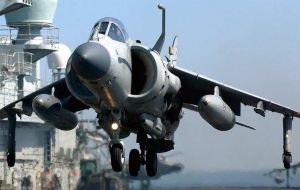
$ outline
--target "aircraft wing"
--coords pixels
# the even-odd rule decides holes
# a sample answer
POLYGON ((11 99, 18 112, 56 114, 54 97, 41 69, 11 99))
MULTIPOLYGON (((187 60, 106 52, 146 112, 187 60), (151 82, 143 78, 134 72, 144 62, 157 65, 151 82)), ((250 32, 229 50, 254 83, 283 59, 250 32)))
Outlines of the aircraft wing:
POLYGON ((228 104, 236 115, 240 116, 240 111, 241 103, 254 107, 256 111, 261 115, 264 116, 264 110, 268 110, 274 112, 280 113, 284 115, 288 115, 300 118, 300 113, 290 108, 281 105, 266 99, 246 92, 230 86, 219 82, 198 74, 191 72, 176 66, 169 66, 169 70, 174 74, 180 78, 182 87, 181 91, 183 99, 184 107, 192 110, 196 111, 196 106, 201 97, 205 95, 214 93, 214 88, 218 85, 222 99, 228 104), (256 108, 263 108, 257 111, 256 108))
POLYGON ((66 85, 65 79, 63 78, 30 94, 5 106, 5 107, 1 108, 0 113, 0 120, 4 119, 8 117, 6 110, 10 109, 14 109, 18 114, 24 114, 30 116, 31 116, 32 112, 33 112, 32 107, 32 102, 35 97, 40 94, 52 94, 62 102, 62 106, 70 111, 74 112, 89 108, 78 100, 71 94, 66 85))

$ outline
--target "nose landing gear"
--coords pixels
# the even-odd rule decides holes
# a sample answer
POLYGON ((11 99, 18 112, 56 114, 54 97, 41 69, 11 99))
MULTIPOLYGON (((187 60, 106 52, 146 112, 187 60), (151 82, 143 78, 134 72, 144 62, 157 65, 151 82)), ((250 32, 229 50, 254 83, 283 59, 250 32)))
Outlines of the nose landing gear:
POLYGON ((125 155, 124 150, 122 146, 118 144, 114 144, 110 149, 111 157, 111 161, 112 169, 117 172, 119 172, 123 170, 125 159, 125 155))

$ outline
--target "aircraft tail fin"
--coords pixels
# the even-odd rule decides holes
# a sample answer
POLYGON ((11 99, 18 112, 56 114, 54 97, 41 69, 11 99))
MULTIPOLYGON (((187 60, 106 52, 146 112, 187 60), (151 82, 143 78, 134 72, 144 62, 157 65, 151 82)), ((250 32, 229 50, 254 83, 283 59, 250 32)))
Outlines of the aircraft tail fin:
POLYGON ((156 52, 161 53, 161 50, 163 46, 165 39, 165 8, 160 4, 159 3, 158 7, 161 11, 162 9, 162 31, 160 36, 153 48, 153 50, 158 51, 156 52))
POLYGON ((178 47, 177 49, 178 43, 178 36, 175 36, 173 42, 172 46, 169 47, 169 60, 172 65, 176 65, 177 64, 178 52, 178 47))

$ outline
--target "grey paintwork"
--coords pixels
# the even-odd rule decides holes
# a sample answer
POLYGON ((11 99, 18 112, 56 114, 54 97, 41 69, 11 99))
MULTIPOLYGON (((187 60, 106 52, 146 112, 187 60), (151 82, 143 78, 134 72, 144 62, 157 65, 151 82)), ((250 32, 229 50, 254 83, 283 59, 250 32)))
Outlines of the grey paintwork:
POLYGON ((42 94, 35 97, 32 102, 32 106, 33 110, 37 115, 40 118, 49 123, 53 125, 57 128, 63 130, 70 130, 74 129, 77 125, 78 123, 78 119, 76 114, 68 110, 63 108, 59 99, 51 95, 46 94, 42 94))
POLYGON ((198 104, 198 107, 200 115, 212 126, 217 129, 223 131, 230 130, 235 124, 235 116, 233 112, 229 106, 224 102, 220 96, 214 95, 204 95, 200 100, 198 104))
POLYGON ((87 108, 92 108, 98 113, 99 124, 109 135, 112 140, 110 147, 115 143, 123 147, 120 139, 128 136, 131 132, 140 134, 141 131, 152 136, 153 144, 162 148, 157 152, 172 150, 174 134, 179 124, 182 114, 181 110, 183 106, 192 110, 197 110, 206 121, 218 130, 229 130, 235 125, 235 115, 240 115, 241 103, 255 107, 256 112, 264 116, 265 109, 285 115, 284 129, 285 141, 284 153, 286 160, 290 160, 290 150, 289 145, 291 124, 292 117, 300 117, 299 113, 289 108, 224 84, 195 73, 180 68, 174 65, 177 61, 177 37, 170 49, 171 57, 164 62, 159 53, 160 45, 155 46, 156 48, 152 49, 140 43, 131 41, 121 23, 115 19, 105 18, 96 23, 88 42, 81 45, 75 50, 68 61, 65 78, 0 109, 0 119, 7 118, 7 110, 13 110, 17 113, 30 115, 33 109, 41 118, 54 124, 60 129, 58 121, 65 117, 70 117, 69 125, 73 125, 76 121, 70 113, 87 108), (57 112, 54 117, 45 115, 43 109, 56 104, 64 112, 57 112), (99 26, 103 22, 108 22, 107 31, 99 33, 99 26), (38 99, 33 100, 36 96, 43 97, 43 101, 52 100, 42 105, 38 99), (110 126, 114 122, 121 127, 113 131, 110 126), (21 107, 15 108, 21 101, 21 107), (36 106, 42 106, 40 110, 36 106))
POLYGON ((288 107, 279 104, 272 101, 252 94, 225 84, 217 81, 196 73, 189 71, 174 65, 169 65, 169 70, 175 75, 180 77, 181 83, 182 81, 184 90, 183 94, 185 101, 184 99, 184 103, 197 105, 198 100, 204 95, 209 94, 213 94, 214 90, 214 87, 218 86, 221 92, 221 96, 227 97, 231 97, 231 101, 238 104, 242 103, 245 105, 251 106, 255 108, 259 105, 261 106, 261 102, 263 103, 263 107, 264 111, 267 110, 274 112, 280 113, 284 115, 288 115, 299 118, 300 114, 296 111, 288 107))
POLYGON ((111 63, 110 55, 109 54, 105 47, 104 48, 101 44, 92 42, 88 42, 83 44, 76 48, 76 50, 75 50, 70 58, 70 62, 72 62, 72 68, 77 74, 79 76, 85 79, 92 80, 96 80, 100 78, 107 73, 111 63), (88 63, 89 67, 88 67, 83 63, 88 63))
POLYGON ((152 136, 152 138, 164 138, 166 134, 166 130, 164 125, 162 123, 161 119, 152 115, 145 113, 144 113, 140 115, 139 119, 143 128, 144 128, 146 132, 152 136))

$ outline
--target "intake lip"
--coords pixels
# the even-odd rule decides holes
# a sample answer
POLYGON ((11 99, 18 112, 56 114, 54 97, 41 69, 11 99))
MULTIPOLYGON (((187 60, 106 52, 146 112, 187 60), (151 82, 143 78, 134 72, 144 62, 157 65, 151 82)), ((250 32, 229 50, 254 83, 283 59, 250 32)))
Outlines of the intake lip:
POLYGON ((104 76, 107 72, 110 66, 111 62, 111 58, 107 49, 102 45, 98 43, 94 42, 87 42, 77 47, 76 49, 71 56, 69 60, 70 63, 72 68, 81 78, 88 80, 95 80, 99 79, 104 76))

